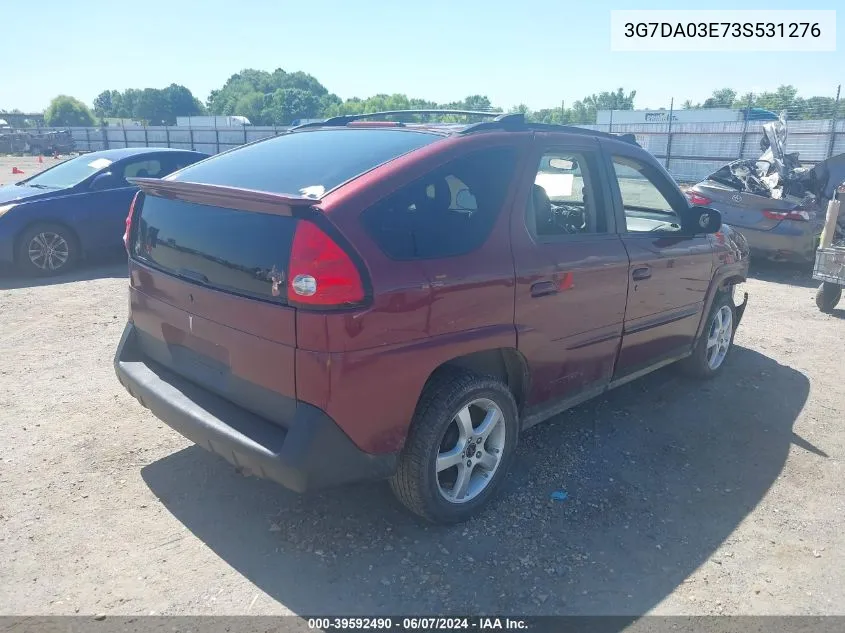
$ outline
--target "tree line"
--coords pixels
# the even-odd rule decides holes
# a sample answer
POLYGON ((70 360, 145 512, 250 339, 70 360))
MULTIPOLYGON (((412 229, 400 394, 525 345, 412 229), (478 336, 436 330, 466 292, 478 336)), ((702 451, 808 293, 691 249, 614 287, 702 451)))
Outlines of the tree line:
POLYGON ((729 88, 725 88, 714 91, 711 96, 702 103, 694 105, 689 99, 682 103, 682 109, 699 108, 760 108, 776 112, 786 111, 788 120, 804 120, 833 118, 837 105, 841 106, 834 97, 816 96, 804 98, 798 96, 798 91, 793 85, 781 85, 775 92, 747 93, 741 96, 735 91, 729 88))
MULTIPOLYGON (((287 72, 280 68, 270 72, 248 68, 232 75, 221 88, 212 91, 204 104, 184 86, 174 84, 162 89, 153 88, 104 91, 97 96, 91 107, 72 97, 61 95, 52 100, 45 113, 45 121, 52 126, 92 126, 111 118, 131 119, 149 125, 174 125, 178 116, 194 116, 206 114, 246 116, 253 125, 289 125, 293 120, 323 118, 345 114, 412 109, 458 109, 502 112, 485 95, 470 95, 459 101, 444 103, 398 94, 380 94, 365 98, 354 97, 344 100, 332 93, 312 75, 301 71, 287 72)), ((740 96, 730 88, 715 90, 709 98, 698 104, 688 100, 680 104, 679 108, 703 107, 762 108, 778 112, 786 110, 790 119, 831 118, 837 101, 831 97, 799 97, 797 89, 790 85, 782 85, 776 91, 740 96)), ((600 92, 558 107, 533 110, 521 103, 510 111, 523 112, 530 121, 563 124, 595 124, 597 110, 607 109, 631 110, 637 91, 618 90, 600 92)))

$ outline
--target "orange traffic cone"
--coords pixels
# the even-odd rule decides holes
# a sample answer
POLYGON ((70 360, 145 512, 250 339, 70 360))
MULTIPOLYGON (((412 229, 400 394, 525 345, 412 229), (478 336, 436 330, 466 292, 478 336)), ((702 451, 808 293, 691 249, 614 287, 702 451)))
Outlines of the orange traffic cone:
POLYGON ((17 167, 13 167, 12 172, 10 172, 14 175, 21 175, 25 173, 17 167))

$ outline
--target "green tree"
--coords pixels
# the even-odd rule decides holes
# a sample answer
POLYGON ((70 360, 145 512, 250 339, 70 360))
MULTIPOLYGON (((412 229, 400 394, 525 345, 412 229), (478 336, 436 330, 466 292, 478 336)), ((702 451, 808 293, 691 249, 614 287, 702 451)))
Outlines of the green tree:
POLYGON ((836 104, 835 98, 829 97, 820 97, 811 97, 803 101, 803 105, 801 115, 797 118, 808 119, 825 119, 833 117, 836 104))
POLYGON ((94 113, 101 118, 112 117, 116 117, 120 107, 121 95, 119 91, 113 90, 106 90, 101 93, 95 98, 93 103, 94 109, 94 113))
POLYGON ((625 95, 623 88, 619 88, 614 92, 603 92, 586 97, 582 100, 587 109, 591 108, 595 110, 629 110, 633 109, 636 92, 635 90, 625 95))
POLYGON ((56 127, 82 127, 93 126, 95 122, 94 117, 90 109, 84 103, 73 97, 65 95, 59 95, 51 101, 45 113, 45 121, 49 126, 56 127))
POLYGON ((121 95, 119 106, 116 111, 116 116, 122 118, 131 118, 135 116, 136 105, 140 98, 142 91, 137 89, 126 89, 121 95))
POLYGON ((296 118, 316 118, 324 111, 338 107, 342 101, 335 95, 330 95, 327 89, 312 75, 299 71, 289 73, 279 67, 271 73, 254 69, 245 69, 229 77, 223 87, 210 93, 207 103, 209 111, 213 114, 247 116, 253 124, 286 124, 296 118))
POLYGON ((711 96, 703 102, 702 107, 707 108, 728 108, 733 107, 736 99, 736 91, 729 88, 721 88, 723 89, 714 90, 711 96))
POLYGON ((192 116, 205 113, 204 105, 185 87, 175 83, 163 89, 149 88, 143 90, 129 89, 122 93, 116 90, 106 90, 94 99, 94 113, 100 117, 134 118, 152 125, 170 125, 175 124, 177 116, 192 116))
POLYGON ((172 125, 176 123, 176 116, 193 116, 203 114, 205 109, 201 102, 193 96, 190 90, 181 85, 176 84, 172 84, 161 91, 164 98, 164 115, 163 120, 165 125, 172 125))
POLYGON ((238 115, 247 117, 253 123, 258 123, 261 119, 261 114, 265 104, 265 94, 254 91, 245 94, 237 99, 234 105, 233 109, 238 115))
POLYGON ((320 101, 318 97, 309 91, 296 88, 276 89, 272 95, 264 98, 264 106, 260 114, 259 119, 266 124, 281 125, 289 125, 294 119, 305 118, 316 118, 319 113, 320 101))
POLYGON ((169 115, 169 105, 163 91, 151 88, 147 88, 142 90, 133 108, 133 118, 137 119, 144 122, 149 125, 164 125, 169 115))

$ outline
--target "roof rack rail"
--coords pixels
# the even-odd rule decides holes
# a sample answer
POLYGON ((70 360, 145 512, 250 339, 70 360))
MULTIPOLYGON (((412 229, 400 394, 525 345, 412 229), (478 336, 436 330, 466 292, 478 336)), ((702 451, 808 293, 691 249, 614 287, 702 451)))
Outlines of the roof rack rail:
POLYGON ((352 122, 362 120, 388 116, 432 114, 477 116, 497 119, 509 116, 499 112, 466 110, 454 109, 409 109, 405 110, 382 111, 371 113, 364 113, 332 117, 322 121, 311 122, 291 128, 291 131, 312 127, 327 127, 344 126, 352 122))
POLYGON ((539 131, 558 131, 576 134, 580 134, 597 137, 610 138, 634 145, 639 146, 633 133, 612 133, 580 127, 572 125, 539 123, 527 123, 527 128, 539 131))
POLYGON ((490 129, 517 130, 555 131, 599 137, 610 138, 631 144, 640 147, 633 133, 611 133, 570 125, 527 122, 523 113, 519 112, 511 113, 450 109, 409 109, 337 116, 321 121, 314 121, 291 128, 289 132, 311 127, 340 127, 356 121, 387 116, 429 114, 464 115, 485 117, 489 120, 471 124, 456 133, 462 135, 490 129))
POLYGON ((480 122, 469 126, 460 131, 461 135, 472 133, 488 129, 513 129, 517 128, 524 129, 526 124, 524 114, 520 112, 514 113, 504 113, 497 116, 491 121, 480 122))

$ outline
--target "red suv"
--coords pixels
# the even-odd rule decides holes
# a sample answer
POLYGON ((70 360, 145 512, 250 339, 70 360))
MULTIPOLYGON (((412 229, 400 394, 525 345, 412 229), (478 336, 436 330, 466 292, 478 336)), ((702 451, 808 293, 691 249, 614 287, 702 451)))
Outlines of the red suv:
POLYGON ((709 378, 722 369, 745 306, 734 303, 734 286, 747 278, 748 256, 743 237, 722 225, 718 211, 691 206, 663 167, 632 139, 570 127, 528 124, 520 115, 504 115, 474 124, 408 124, 368 115, 332 118, 204 160, 162 180, 136 179, 141 189, 130 210, 125 239, 129 255, 130 314, 114 360, 118 379, 134 397, 175 430, 244 470, 299 492, 358 480, 388 479, 399 500, 417 514, 439 523, 465 520, 488 502, 506 474, 521 431, 583 401, 677 360, 690 373, 709 378))

